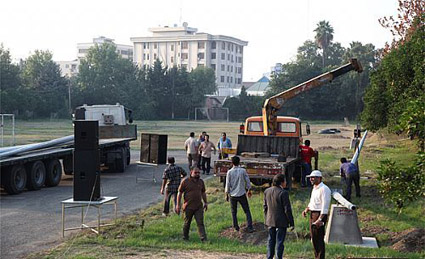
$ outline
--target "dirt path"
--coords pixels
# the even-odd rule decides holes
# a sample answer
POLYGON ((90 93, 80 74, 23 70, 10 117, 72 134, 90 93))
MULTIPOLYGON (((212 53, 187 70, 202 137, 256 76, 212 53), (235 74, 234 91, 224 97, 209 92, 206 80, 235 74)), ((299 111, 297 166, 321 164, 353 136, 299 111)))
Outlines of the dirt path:
MULTIPOLYGON (((198 250, 191 250, 187 251, 177 250, 162 250, 155 254, 155 258, 162 258, 185 259, 193 258, 214 259, 238 259, 243 258, 258 259, 266 257, 264 254, 251 254, 241 253, 243 254, 228 253, 210 252, 198 250)), ((130 256, 124 258, 129 259, 133 259, 152 258, 152 252, 143 252, 139 254, 130 256)))

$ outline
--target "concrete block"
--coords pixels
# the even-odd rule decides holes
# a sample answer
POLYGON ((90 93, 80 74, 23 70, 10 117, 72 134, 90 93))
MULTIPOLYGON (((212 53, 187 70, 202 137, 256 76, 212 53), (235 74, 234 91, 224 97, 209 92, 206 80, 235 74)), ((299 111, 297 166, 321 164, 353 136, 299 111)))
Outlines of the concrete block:
POLYGON ((325 238, 325 243, 332 243, 355 244, 362 244, 363 242, 360 230, 358 223, 358 219, 356 210, 351 210, 344 207, 344 206, 333 204, 331 207, 329 220, 327 226, 325 238))

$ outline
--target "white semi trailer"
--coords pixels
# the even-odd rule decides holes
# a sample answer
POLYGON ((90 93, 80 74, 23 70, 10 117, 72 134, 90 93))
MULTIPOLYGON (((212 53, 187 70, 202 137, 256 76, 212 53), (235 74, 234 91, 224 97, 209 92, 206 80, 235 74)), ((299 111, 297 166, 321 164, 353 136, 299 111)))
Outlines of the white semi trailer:
MULTIPOLYGON (((26 189, 31 190, 38 190, 44 186, 50 187, 58 185, 62 176, 62 172, 69 174, 73 174, 73 163, 74 141, 73 135, 67 137, 41 143, 36 143, 15 147, 7 147, 0 150, 0 163, 1 185, 8 194, 16 194, 20 193, 26 189)), ((115 105, 84 105, 79 107, 75 110, 74 119, 79 120, 97 120, 99 123, 99 142, 100 162, 103 168, 117 172, 124 172, 130 161, 130 141, 137 139, 137 126, 132 124, 131 110, 126 109, 123 105, 117 104, 115 105)))

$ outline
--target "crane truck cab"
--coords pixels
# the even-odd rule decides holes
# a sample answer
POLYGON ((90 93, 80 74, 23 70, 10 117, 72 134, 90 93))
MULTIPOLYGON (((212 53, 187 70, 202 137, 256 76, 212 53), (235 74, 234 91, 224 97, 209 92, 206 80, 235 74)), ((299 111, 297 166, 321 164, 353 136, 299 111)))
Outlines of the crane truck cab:
MULTIPOLYGON (((303 136, 302 127, 302 123, 300 119, 292 117, 284 116, 277 116, 277 122, 278 128, 277 126, 276 136, 287 137, 298 137, 301 141, 303 136)), ((264 136, 263 121, 262 116, 253 116, 247 118, 244 125, 241 128, 241 133, 245 135, 258 136, 264 136)), ((309 135, 309 126, 307 123, 306 130, 307 135, 309 135)))

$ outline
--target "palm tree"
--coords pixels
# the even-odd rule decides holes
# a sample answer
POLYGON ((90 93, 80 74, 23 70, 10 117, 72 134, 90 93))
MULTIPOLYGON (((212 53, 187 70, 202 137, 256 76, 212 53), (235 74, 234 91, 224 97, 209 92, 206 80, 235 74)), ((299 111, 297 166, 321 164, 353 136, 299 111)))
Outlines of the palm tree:
POLYGON ((330 25, 328 21, 322 20, 324 21, 320 21, 317 25, 317 28, 313 31, 316 32, 315 40, 317 44, 322 50, 322 63, 323 67, 325 66, 325 62, 326 54, 327 49, 333 39, 333 35, 334 31, 332 26, 330 25))

